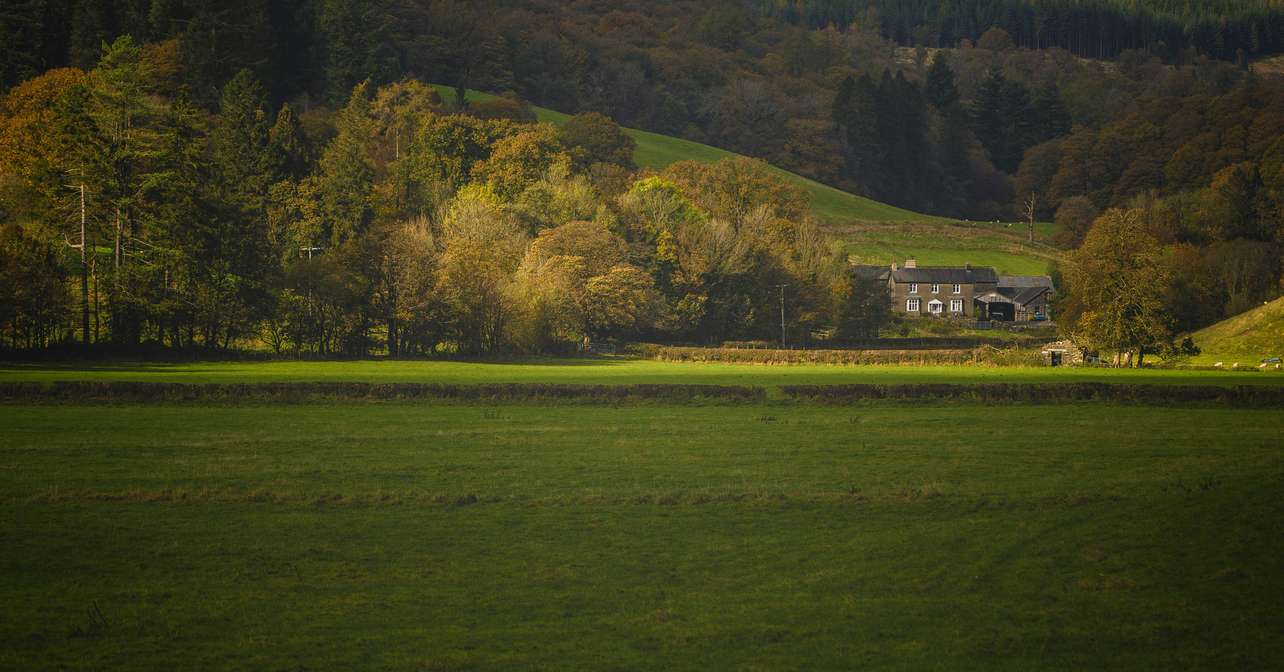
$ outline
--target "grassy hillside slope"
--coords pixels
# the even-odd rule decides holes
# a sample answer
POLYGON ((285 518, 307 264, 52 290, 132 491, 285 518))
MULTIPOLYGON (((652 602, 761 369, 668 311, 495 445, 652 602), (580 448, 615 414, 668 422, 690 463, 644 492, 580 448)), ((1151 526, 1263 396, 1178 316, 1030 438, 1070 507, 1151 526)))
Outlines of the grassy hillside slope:
POLYGON ((1195 360, 1200 363, 1224 362, 1228 367, 1237 361, 1242 366, 1255 366, 1264 358, 1284 356, 1284 297, 1201 330, 1192 335, 1193 340, 1201 348, 1202 354, 1195 360))
MULTIPOLYGON (((894 226, 875 224, 830 225, 826 227, 830 235, 843 242, 844 248, 852 260, 859 263, 886 264, 914 257, 922 266, 961 266, 965 264, 994 267, 1000 274, 1023 275, 1043 275, 1049 272, 1050 265, 1061 251, 1044 243, 1028 243, 1026 225, 983 222, 939 222, 930 224, 918 223, 900 223, 894 226)), ((1036 224, 1036 240, 1047 240, 1051 234, 1051 224, 1036 224)))
MULTIPOLYGON (((994 267, 1003 274, 1046 274, 1059 251, 1047 245, 1026 243, 1024 226, 999 223, 972 223, 917 213, 845 192, 773 166, 772 170, 807 193, 811 199, 813 212, 856 263, 885 264, 915 256, 922 265, 962 265, 966 263, 994 267)), ((678 161, 689 160, 707 163, 740 156, 736 153, 699 143, 636 129, 624 129, 637 143, 634 159, 640 167, 658 170, 678 161)), ((545 108, 532 107, 538 121, 559 125, 567 121, 571 115, 545 108)), ((495 98, 490 94, 469 90, 468 100, 482 102, 495 98)), ((450 87, 435 85, 444 100, 454 100, 454 91, 450 87)), ((1038 238, 1045 241, 1051 233, 1051 224, 1039 224, 1038 238)))
MULTIPOLYGON (((832 223, 856 221, 894 222, 931 222, 947 220, 906 210, 848 193, 778 168, 772 167, 780 176, 804 190, 811 198, 814 213, 819 220, 832 223)), ((740 155, 708 145, 636 129, 625 130, 638 143, 634 158, 640 167, 658 170, 678 161, 689 160, 710 163, 740 155)), ((571 115, 544 108, 532 107, 538 121, 559 125, 569 119, 571 115)), ((485 101, 495 97, 490 94, 469 90, 468 97, 470 101, 485 101)), ((454 91, 450 87, 435 85, 444 100, 454 100, 454 91)))

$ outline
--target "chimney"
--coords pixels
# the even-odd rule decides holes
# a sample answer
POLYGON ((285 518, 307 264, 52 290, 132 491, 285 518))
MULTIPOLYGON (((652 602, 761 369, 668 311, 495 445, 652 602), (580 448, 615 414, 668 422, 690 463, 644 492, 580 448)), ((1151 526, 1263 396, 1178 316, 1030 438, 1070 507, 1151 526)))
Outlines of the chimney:
POLYGON ((899 270, 899 267, 897 263, 893 262, 891 265, 891 271, 895 272, 899 270))
POLYGON ((965 266, 965 270, 970 271, 972 270, 972 266, 970 263, 966 263, 965 266))
POLYGON ((905 269, 913 269, 917 268, 917 263, 915 258, 908 258, 905 263, 905 269))

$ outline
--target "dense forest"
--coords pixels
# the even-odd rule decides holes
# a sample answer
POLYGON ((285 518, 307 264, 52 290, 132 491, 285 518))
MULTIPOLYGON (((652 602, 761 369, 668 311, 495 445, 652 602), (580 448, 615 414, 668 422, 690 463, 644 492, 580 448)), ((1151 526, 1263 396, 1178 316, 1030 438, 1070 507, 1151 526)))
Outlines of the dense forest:
MULTIPOLYGON (((244 68, 263 82, 273 105, 289 101, 299 112, 342 105, 353 86, 368 79, 376 86, 411 77, 421 81, 514 94, 533 103, 568 112, 597 111, 625 125, 688 138, 754 156, 846 190, 933 214, 978 218, 1014 216, 1010 179, 1024 150, 1076 124, 1098 125, 1118 114, 1129 99, 1148 94, 1197 95, 1224 93, 1245 77, 1242 68, 1208 59, 1209 51, 1187 49, 1179 67, 1114 69, 1079 61, 1068 50, 1020 50, 1021 34, 990 28, 950 59, 954 80, 930 79, 928 70, 934 59, 922 42, 916 51, 897 48, 878 12, 856 11, 861 3, 815 3, 832 9, 823 29, 807 30, 759 4, 693 2, 638 3, 604 0, 569 4, 550 0, 462 1, 456 0, 152 0, 25 0, 0 11, 0 31, 11 45, 0 61, 0 86, 10 86, 54 67, 93 68, 104 44, 123 34, 175 51, 176 75, 194 105, 212 111, 223 84, 244 68)), ((1121 60, 1138 65, 1162 60, 1151 51, 1125 51, 1121 60)))
POLYGON ((643 337, 708 342, 731 338, 772 338, 779 334, 779 285, 788 285, 791 339, 830 327, 856 337, 875 332, 888 315, 879 288, 854 287, 840 258, 811 222, 803 196, 759 163, 744 158, 710 166, 679 162, 657 176, 632 173, 632 140, 607 118, 588 112, 560 128, 531 122, 528 109, 504 100, 459 111, 417 80, 354 87, 345 105, 312 132, 287 103, 274 111, 254 74, 243 69, 222 88, 215 111, 206 114, 187 97, 173 51, 123 38, 111 43, 93 70, 55 69, 13 88, 2 102, 3 228, 0 244, 0 325, 11 347, 41 347, 74 338, 87 343, 219 347, 261 342, 279 351, 324 354, 550 352, 602 339, 643 337))
MULTIPOLYGON (((4 226, 0 324, 11 346, 41 345, 65 340, 222 346, 264 338, 275 348, 330 353, 526 350, 566 347, 585 338, 637 336, 706 342, 773 335, 772 285, 790 284, 794 335, 825 328, 853 336, 872 333, 881 321, 809 220, 801 198, 751 163, 672 167, 659 176, 637 171, 618 123, 689 138, 747 154, 847 190, 924 212, 963 218, 1017 217, 1026 203, 1057 223, 1056 243, 1070 250, 1084 244, 1100 215, 1113 207, 1135 212, 1173 272, 1161 299, 1170 332, 1195 328, 1279 294, 1282 231, 1281 82, 1249 69, 1246 58, 1276 51, 1279 11, 1267 3, 968 2, 920 3, 703 2, 382 0, 20 0, 0 9, 0 87, 0 220, 4 226), (526 100, 579 115, 561 130, 535 124, 526 100), (627 294, 636 311, 614 315, 574 286, 627 294), (464 88, 505 94, 490 104, 463 104, 464 88), (570 270, 548 260, 562 257, 598 260, 570 270), (581 239, 599 241, 602 251, 565 247, 581 239), (464 292, 457 280, 494 280, 464 292), (456 89, 443 99, 426 82, 456 89), (461 240, 478 245, 466 264, 461 240), (1215 41, 1204 39, 1212 15, 1215 41)), ((1069 295, 1063 312, 1073 320, 1079 309, 1069 295)), ((1073 293, 1074 273, 1058 278, 1073 293)))
POLYGON ((997 26, 1013 37, 1020 46, 1032 49, 1060 47, 1087 58, 1115 58, 1126 50, 1142 49, 1170 61, 1184 59, 1192 51, 1226 60, 1284 52, 1284 6, 1268 0, 1027 0, 758 0, 758 6, 767 14, 812 27, 847 26, 873 9, 885 35, 903 45, 957 46, 967 40, 976 41, 988 30, 997 26))

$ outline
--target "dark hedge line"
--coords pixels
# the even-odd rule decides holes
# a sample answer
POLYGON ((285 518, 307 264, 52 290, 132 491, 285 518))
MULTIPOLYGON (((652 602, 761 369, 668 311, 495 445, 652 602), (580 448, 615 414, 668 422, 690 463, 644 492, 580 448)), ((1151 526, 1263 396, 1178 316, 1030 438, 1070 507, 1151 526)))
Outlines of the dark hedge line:
MULTIPOLYGON (((815 341, 803 350, 832 351, 840 352, 858 350, 901 350, 905 351, 924 350, 970 350, 987 346, 998 348, 1039 348, 1056 338, 1020 336, 1009 339, 989 337, 919 337, 858 339, 822 341, 824 347, 815 347, 815 341)), ((721 348, 735 350, 779 350, 778 342, 756 341, 725 341, 721 348)))
POLYGON ((490 384, 464 385, 401 383, 372 384, 335 382, 297 383, 196 384, 111 381, 67 381, 48 383, 0 383, 0 400, 12 402, 40 401, 99 402, 296 402, 346 400, 400 400, 487 401, 559 401, 589 403, 615 403, 637 401, 686 402, 704 400, 742 403, 764 401, 767 394, 763 388, 742 386, 655 384, 617 385, 533 384, 490 384))
POLYGON ((1215 404, 1255 408, 1284 408, 1284 387, 1268 386, 1147 385, 1096 383, 1052 383, 1046 384, 987 383, 983 384, 908 384, 886 385, 864 384, 840 385, 793 385, 780 387, 786 397, 811 402, 842 404, 866 400, 959 400, 992 403, 1057 403, 1091 401, 1163 405, 1170 404, 1215 404))
POLYGON ((637 350, 641 356, 661 361, 738 363, 749 364, 836 364, 859 365, 974 365, 997 366, 1036 366, 1042 363, 1039 351, 1014 348, 1003 349, 988 347, 965 350, 950 349, 928 350, 779 350, 664 346, 660 345, 642 345, 637 350))

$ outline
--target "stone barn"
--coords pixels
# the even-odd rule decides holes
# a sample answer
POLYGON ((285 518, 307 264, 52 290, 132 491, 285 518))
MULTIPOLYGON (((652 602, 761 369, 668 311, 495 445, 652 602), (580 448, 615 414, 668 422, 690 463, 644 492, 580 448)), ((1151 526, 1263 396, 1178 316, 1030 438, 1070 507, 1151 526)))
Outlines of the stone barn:
POLYGON ((1043 361, 1045 365, 1055 367, 1060 366, 1085 364, 1087 354, 1070 340, 1062 340, 1045 346, 1042 350, 1043 361))

